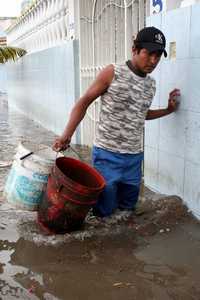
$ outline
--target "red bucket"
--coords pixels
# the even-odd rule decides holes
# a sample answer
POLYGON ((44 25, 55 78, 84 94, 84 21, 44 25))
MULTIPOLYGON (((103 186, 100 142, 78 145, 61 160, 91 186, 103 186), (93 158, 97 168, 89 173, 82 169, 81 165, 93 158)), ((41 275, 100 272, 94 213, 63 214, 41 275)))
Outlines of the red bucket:
POLYGON ((47 189, 40 204, 38 212, 38 222, 52 233, 65 233, 80 229, 81 226, 89 210, 97 201, 98 197, 105 185, 105 180, 94 168, 76 159, 67 157, 61 157, 56 159, 55 165, 52 170, 48 180, 47 189))

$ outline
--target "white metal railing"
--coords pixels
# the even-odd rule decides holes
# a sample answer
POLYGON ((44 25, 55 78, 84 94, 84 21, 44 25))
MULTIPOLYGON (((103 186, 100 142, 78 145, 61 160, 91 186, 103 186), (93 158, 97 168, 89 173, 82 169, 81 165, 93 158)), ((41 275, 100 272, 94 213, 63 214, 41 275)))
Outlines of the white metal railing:
POLYGON ((29 8, 17 19, 15 23, 10 26, 7 30, 7 34, 8 44, 26 49, 29 53, 34 52, 54 46, 63 43, 64 40, 73 39, 75 34, 74 29, 74 0, 36 0, 33 5, 29 8))
MULTIPOLYGON (((112 63, 119 63, 124 62, 127 58, 131 57, 131 50, 133 41, 133 37, 137 34, 138 30, 145 26, 145 20, 146 16, 149 12, 150 3, 149 0, 96 0, 86 1, 80 0, 80 60, 81 66, 80 70, 81 86, 81 94, 85 91, 98 72, 106 65, 112 63)), ((91 146, 98 121, 99 109, 99 102, 95 101, 89 108, 87 111, 87 115, 82 123, 82 142, 91 146)))

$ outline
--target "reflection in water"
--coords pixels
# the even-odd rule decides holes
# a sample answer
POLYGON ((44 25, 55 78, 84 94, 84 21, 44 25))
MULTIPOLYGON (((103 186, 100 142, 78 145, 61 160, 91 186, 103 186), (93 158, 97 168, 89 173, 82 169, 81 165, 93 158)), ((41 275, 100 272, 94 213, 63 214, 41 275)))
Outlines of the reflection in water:
MULTIPOLYGON (((47 292, 44 286, 43 278, 43 274, 38 273, 31 270, 35 262, 37 262, 37 258, 40 254, 40 250, 36 252, 36 247, 32 243, 24 241, 21 237, 15 243, 11 242, 8 242, 8 240, 1 240, 0 243, 0 299, 40 299, 44 299, 50 297, 52 297, 48 299, 57 299, 49 293, 45 296, 47 292)), ((15 231, 14 226, 12 231, 15 231)), ((0 233, 2 233, 2 229, 0 233)), ((5 226, 5 220, 4 223, 5 226)))
MULTIPOLYGON (((0 245, 0 295, 1 299, 39 299, 33 295, 30 297, 29 293, 22 283, 15 279, 19 276, 28 276, 30 277, 30 273, 29 269, 23 266, 12 264, 12 256, 16 250, 16 244, 18 243, 19 237, 16 227, 16 221, 14 225, 14 221, 17 219, 12 219, 8 211, 5 218, 1 218, 2 220, 0 224, 0 238, 1 236, 0 245)), ((34 279, 34 274, 31 274, 31 275, 34 279)))

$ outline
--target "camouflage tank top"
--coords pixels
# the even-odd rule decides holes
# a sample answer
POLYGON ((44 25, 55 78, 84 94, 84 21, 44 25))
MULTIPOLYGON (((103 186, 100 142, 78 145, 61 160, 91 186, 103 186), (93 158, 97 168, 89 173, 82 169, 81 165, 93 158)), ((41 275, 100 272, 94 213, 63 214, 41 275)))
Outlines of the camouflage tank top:
POLYGON ((146 116, 156 91, 155 81, 151 76, 141 77, 131 71, 125 62, 123 65, 114 65, 114 77, 107 91, 101 96, 100 103, 100 112, 95 141, 94 140, 94 145, 98 147, 103 148, 110 151, 122 153, 129 153, 133 154, 143 152, 142 145, 143 130, 146 116))

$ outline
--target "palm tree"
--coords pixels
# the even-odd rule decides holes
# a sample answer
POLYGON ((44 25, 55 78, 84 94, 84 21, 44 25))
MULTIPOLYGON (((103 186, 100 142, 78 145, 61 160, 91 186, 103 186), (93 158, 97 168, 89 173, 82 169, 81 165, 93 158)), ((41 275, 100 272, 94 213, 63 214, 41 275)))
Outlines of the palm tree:
POLYGON ((21 48, 14 47, 8 46, 4 46, 0 47, 0 63, 5 63, 9 60, 13 60, 14 61, 18 58, 24 56, 27 52, 27 51, 21 48))

